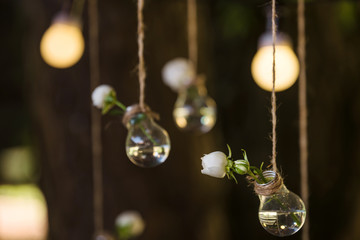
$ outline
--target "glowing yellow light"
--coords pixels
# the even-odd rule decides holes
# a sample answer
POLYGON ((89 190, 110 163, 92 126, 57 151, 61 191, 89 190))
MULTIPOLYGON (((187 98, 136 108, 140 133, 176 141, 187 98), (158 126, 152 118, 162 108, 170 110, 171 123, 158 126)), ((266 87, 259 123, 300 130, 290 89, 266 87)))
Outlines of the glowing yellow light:
POLYGON ((27 239, 36 240, 45 240, 46 238, 48 225, 47 220, 47 210, 44 198, 40 190, 36 186, 30 185, 2 185, 0 188, 0 239, 13 240, 23 240, 27 239))
MULTIPOLYGON (((282 91, 287 89, 291 87, 296 81, 298 77, 299 73, 299 62, 295 54, 292 49, 289 45, 277 45, 275 59, 276 63, 275 68, 276 74, 275 91, 282 91)), ((266 46, 260 47, 254 57, 251 65, 251 69, 252 75, 256 83, 263 89, 268 91, 272 91, 272 80, 273 48, 270 44, 270 46, 266 46)))
POLYGON ((51 66, 57 68, 68 68, 77 63, 83 54, 84 50, 84 40, 79 24, 73 21, 63 19, 60 21, 56 21, 47 29, 42 38, 40 45, 40 49, 41 55, 45 62, 51 66))

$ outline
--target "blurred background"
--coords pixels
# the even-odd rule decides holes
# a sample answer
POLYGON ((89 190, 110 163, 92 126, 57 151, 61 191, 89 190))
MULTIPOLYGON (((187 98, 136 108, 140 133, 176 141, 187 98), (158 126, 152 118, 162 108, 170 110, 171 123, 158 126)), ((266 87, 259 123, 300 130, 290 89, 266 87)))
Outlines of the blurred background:
MULTIPOLYGON (((234 158, 241 158, 241 148, 246 149, 250 162, 256 166, 269 163, 271 152, 270 93, 260 89, 252 79, 250 68, 252 59, 257 50, 258 38, 266 29, 266 15, 264 9, 271 3, 259 0, 198 0, 199 42, 199 72, 206 75, 209 94, 216 100, 218 108, 218 122, 212 131, 200 136, 180 132, 173 123, 172 112, 177 95, 163 84, 161 70, 165 63, 176 57, 187 57, 186 0, 147 0, 144 14, 146 28, 145 55, 147 70, 146 102, 161 115, 160 123, 170 134, 172 145, 170 156, 164 164, 152 169, 143 169, 135 166, 127 158, 124 145, 127 132, 118 117, 104 116, 102 123, 104 206, 104 221, 106 230, 113 234, 115 217, 122 211, 132 209, 140 211, 146 222, 146 231, 138 239, 155 240, 204 240, 277 239, 263 230, 258 219, 259 200, 244 178, 239 177, 239 184, 223 179, 216 179, 200 174, 202 154, 218 150, 227 152, 226 144, 232 146, 234 158)), ((85 53, 77 64, 67 69, 56 69, 49 66, 41 59, 39 48, 40 40, 55 14, 63 8, 65 2, 58 0, 2 0, 0 4, 1 46, 0 60, 2 72, 0 94, 0 240, 91 239, 93 234, 93 194, 90 123, 91 100, 90 95, 87 2, 83 14, 83 31, 85 39, 85 53)), ((360 2, 341 0, 308 0, 306 5, 308 101, 309 115, 310 233, 312 239, 336 239, 349 240, 360 239, 360 182, 359 178, 360 150, 360 2)), ((125 106, 138 102, 137 57, 136 28, 136 0, 108 0, 99 2, 101 83, 113 85, 125 106)), ((286 187, 300 195, 298 131, 298 83, 278 95, 278 164, 284 176, 286 187)), ((293 0, 279 1, 279 29, 292 37, 295 50, 297 45, 297 2, 293 0)), ((301 239, 301 232, 284 239, 301 239)))

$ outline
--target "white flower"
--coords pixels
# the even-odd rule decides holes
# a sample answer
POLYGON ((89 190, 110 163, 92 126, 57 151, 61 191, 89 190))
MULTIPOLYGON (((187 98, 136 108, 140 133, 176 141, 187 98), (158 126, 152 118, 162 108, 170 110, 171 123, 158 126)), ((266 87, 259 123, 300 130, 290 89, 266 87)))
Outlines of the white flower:
POLYGON ((103 84, 95 88, 91 95, 92 101, 94 106, 100 109, 104 108, 105 98, 114 90, 111 86, 103 84))
POLYGON ((202 166, 203 168, 201 171, 202 174, 205 174, 214 177, 218 178, 222 178, 226 175, 226 171, 227 161, 228 163, 227 157, 223 152, 217 151, 209 154, 205 155, 201 158, 202 162, 202 166))
POLYGON ((124 235, 125 233, 127 237, 132 237, 140 235, 144 230, 145 226, 144 220, 142 218, 139 212, 135 211, 126 211, 122 213, 116 218, 115 224, 117 228, 121 231, 121 229, 125 229, 124 235))
POLYGON ((181 58, 176 58, 166 63, 162 70, 162 74, 164 83, 169 86, 172 90, 177 91, 183 87, 191 83, 193 80, 195 76, 194 70, 192 65, 187 59, 181 58))

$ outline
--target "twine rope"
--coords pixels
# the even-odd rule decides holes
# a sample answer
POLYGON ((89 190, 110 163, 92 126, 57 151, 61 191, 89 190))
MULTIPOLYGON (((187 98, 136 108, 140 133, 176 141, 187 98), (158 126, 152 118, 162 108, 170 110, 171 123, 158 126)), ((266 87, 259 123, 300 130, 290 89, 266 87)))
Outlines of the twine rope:
MULTIPOLYGON (((101 133, 101 116, 97 110, 93 106, 91 109, 91 124, 92 146, 93 175, 93 196, 94 218, 94 226, 95 234, 98 233, 103 232, 103 203, 102 168, 102 156, 101 133)), ((95 89, 100 83, 100 76, 99 53, 99 37, 98 14, 98 0, 89 0, 88 5, 89 27, 89 53, 90 71, 90 75, 91 89, 95 89)))
POLYGON ((145 112, 145 85, 146 73, 144 55, 144 25, 143 16, 144 0, 138 0, 138 7, 137 11, 138 23, 138 55, 139 61, 138 70, 140 91, 139 102, 140 107, 143 112, 145 112))
MULTIPOLYGON (((301 187, 301 195, 308 212, 309 210, 309 194, 308 171, 308 147, 307 118, 308 112, 307 108, 306 87, 307 83, 306 74, 306 40, 305 17, 305 7, 304 0, 299 0, 298 3, 298 52, 300 64, 299 85, 299 136, 300 158, 300 165, 301 187)), ((307 220, 304 225, 302 235, 302 240, 310 240, 309 227, 309 217, 307 217, 307 220)))
POLYGON ((276 111, 276 96, 275 92, 276 74, 276 69, 275 71, 276 63, 275 59, 276 51, 276 46, 275 48, 276 40, 276 30, 277 32, 276 25, 276 0, 272 0, 272 40, 273 52, 272 73, 272 79, 273 87, 272 85, 271 104, 272 126, 272 157, 271 162, 273 171, 277 173, 276 156, 277 152, 276 151, 277 138, 276 131, 277 120, 276 111))
POLYGON ((187 25, 188 35, 188 53, 189 59, 193 66, 195 73, 195 77, 197 73, 198 55, 198 49, 197 22, 197 5, 196 0, 188 0, 187 3, 187 10, 188 16, 187 14, 188 19, 187 21, 188 27, 187 25))
POLYGON ((269 196, 274 194, 281 188, 283 184, 283 180, 280 174, 276 172, 275 178, 271 181, 265 184, 259 184, 255 182, 254 183, 254 190, 258 195, 269 196))

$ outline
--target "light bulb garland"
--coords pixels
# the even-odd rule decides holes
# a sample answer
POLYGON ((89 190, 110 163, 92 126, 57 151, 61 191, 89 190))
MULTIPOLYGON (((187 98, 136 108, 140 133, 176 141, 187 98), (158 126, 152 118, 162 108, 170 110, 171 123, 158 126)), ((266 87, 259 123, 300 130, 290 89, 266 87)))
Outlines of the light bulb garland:
POLYGON ((197 46, 198 42, 197 37, 197 9, 196 0, 187 0, 188 17, 187 21, 188 25, 188 40, 189 60, 181 58, 177 58, 168 62, 162 70, 164 83, 178 93, 178 97, 174 105, 173 116, 177 127, 181 130, 201 134, 210 131, 214 126, 216 122, 217 109, 215 101, 210 97, 208 96, 205 84, 205 77, 201 75, 197 75, 198 55, 198 50, 197 46))
POLYGON ((275 0, 272 0, 272 83, 271 104, 272 126, 272 156, 271 163, 272 169, 263 170, 263 162, 259 168, 250 165, 245 151, 243 149, 243 159, 235 160, 232 159, 232 153, 230 147, 228 146, 229 153, 228 156, 219 151, 208 154, 201 158, 203 168, 202 173, 213 177, 222 178, 227 175, 229 179, 233 179, 237 182, 235 175, 248 175, 247 179, 253 184, 254 190, 258 195, 260 200, 259 213, 258 211, 259 220, 263 228, 268 232, 273 235, 281 237, 285 236, 289 236, 298 232, 305 223, 306 213, 305 205, 300 197, 288 190, 284 184, 281 175, 277 172, 276 155, 277 157, 276 146, 277 141, 276 128, 277 123, 276 108, 276 57, 276 23, 275 25, 276 15, 275 0))
POLYGON ((128 134, 126 138, 126 153, 131 162, 140 167, 148 168, 157 166, 166 161, 170 151, 170 139, 167 131, 158 125, 153 119, 159 119, 159 115, 151 111, 150 107, 145 104, 145 82, 146 76, 144 54, 143 56, 144 46, 144 29, 143 16, 144 0, 138 0, 138 10, 137 14, 138 20, 138 51, 139 63, 138 70, 140 91, 139 102, 140 103, 127 107, 117 99, 115 90, 111 86, 105 85, 100 85, 93 91, 92 96, 93 105, 102 110, 103 115, 110 112, 114 114, 123 114, 123 123, 128 130, 128 134))
POLYGON ((83 54, 85 46, 84 38, 82 32, 81 21, 81 17, 84 4, 84 0, 74 0, 72 4, 71 12, 67 13, 63 11, 56 15, 53 19, 52 23, 43 35, 40 44, 40 52, 43 59, 47 64, 55 68, 68 68, 74 65, 79 61, 83 54))

